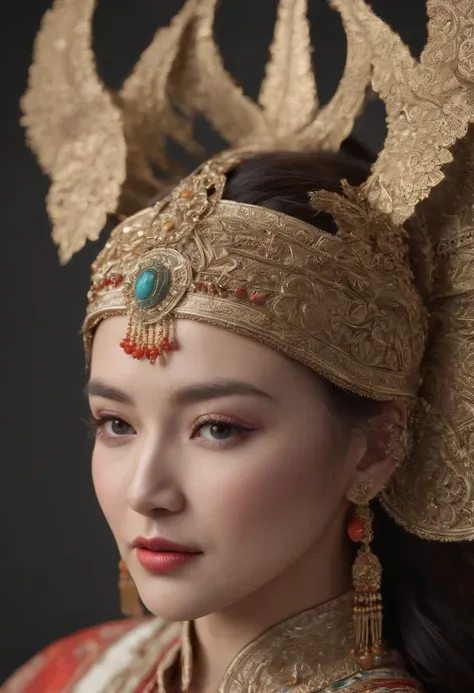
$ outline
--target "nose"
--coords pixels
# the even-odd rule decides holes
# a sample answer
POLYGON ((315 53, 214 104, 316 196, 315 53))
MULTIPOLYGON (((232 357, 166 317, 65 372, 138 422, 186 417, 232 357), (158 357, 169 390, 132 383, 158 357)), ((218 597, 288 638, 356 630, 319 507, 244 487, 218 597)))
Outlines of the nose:
POLYGON ((169 513, 179 513, 185 505, 185 497, 180 485, 177 470, 176 458, 177 452, 158 440, 147 440, 140 449, 136 450, 137 458, 135 462, 134 471, 127 490, 127 501, 132 510, 143 515, 149 515, 161 511, 169 513))

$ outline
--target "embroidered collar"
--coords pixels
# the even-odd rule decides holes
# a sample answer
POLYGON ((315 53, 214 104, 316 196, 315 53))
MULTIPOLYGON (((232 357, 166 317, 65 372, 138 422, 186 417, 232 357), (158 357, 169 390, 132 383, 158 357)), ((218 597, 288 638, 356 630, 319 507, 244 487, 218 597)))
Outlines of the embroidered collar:
MULTIPOLYGON (((246 690, 255 693, 284 692, 291 689, 292 693, 301 693, 321 691, 332 684, 358 672, 359 666, 350 653, 354 645, 352 622, 352 592, 338 598, 295 615, 270 628, 242 649, 230 664, 219 688, 219 693, 241 693, 246 690)), ((158 670, 159 693, 169 693, 166 683, 172 669, 180 663, 182 691, 188 690, 192 677, 192 652, 191 623, 184 623, 181 638, 162 661, 158 670)))

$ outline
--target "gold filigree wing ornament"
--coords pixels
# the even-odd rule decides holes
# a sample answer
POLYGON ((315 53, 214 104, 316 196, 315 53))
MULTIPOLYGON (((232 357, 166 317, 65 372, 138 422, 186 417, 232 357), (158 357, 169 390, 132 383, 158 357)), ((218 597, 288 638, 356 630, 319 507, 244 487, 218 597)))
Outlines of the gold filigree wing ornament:
POLYGON ((60 261, 65 264, 88 240, 96 240, 106 223, 108 214, 135 212, 160 190, 160 181, 154 177, 151 162, 166 172, 167 163, 164 151, 164 137, 172 137, 188 148, 196 149, 190 135, 190 125, 176 113, 168 97, 175 61, 182 60, 187 48, 186 37, 197 6, 195 0, 188 1, 169 27, 159 30, 119 94, 110 93, 98 77, 91 45, 92 21, 96 0, 55 0, 51 9, 46 13, 35 43, 33 63, 30 70, 28 89, 22 100, 23 123, 27 132, 27 141, 36 154, 43 169, 52 179, 47 201, 48 212, 53 226, 53 240, 59 247, 60 261))
POLYGON ((367 31, 371 44, 372 87, 386 104, 388 131, 386 141, 367 182, 358 189, 346 188, 346 198, 322 192, 313 194, 314 207, 332 212, 342 233, 353 235, 348 217, 355 202, 360 209, 366 208, 371 224, 360 224, 362 234, 372 235, 386 256, 395 257, 400 238, 405 237, 407 248, 413 242, 400 227, 415 212, 424 219, 425 234, 417 237, 417 257, 410 258, 416 284, 424 287, 423 295, 428 313, 427 345, 420 366, 421 388, 411 407, 412 450, 394 475, 393 481, 382 495, 382 501, 387 511, 408 530, 424 538, 445 541, 474 540, 474 252, 473 229, 474 173, 473 157, 474 83, 473 37, 474 33, 474 4, 472 0, 428 1, 428 41, 419 61, 415 60, 399 37, 372 12, 363 0, 351 0, 352 19, 367 31), (396 236, 385 221, 388 217, 392 222, 396 236))
POLYGON ((412 415, 413 451, 396 472, 392 483, 383 494, 383 504, 393 517, 408 529, 428 539, 443 540, 474 540, 474 126, 470 125, 467 135, 453 149, 454 160, 443 171, 445 178, 420 208, 433 241, 436 264, 433 292, 428 304, 430 315, 430 338, 422 366, 423 382, 412 415))
POLYGON ((441 168, 452 160, 451 148, 460 139, 466 135, 468 124, 474 120, 474 59, 473 54, 474 0, 427 0, 428 26, 428 40, 418 62, 413 58, 399 36, 370 10, 364 0, 351 0, 353 15, 367 33, 372 50, 372 87, 386 105, 387 134, 383 149, 373 167, 372 175, 363 187, 373 207, 389 214, 395 223, 401 224, 412 215, 416 207, 445 176, 441 168))
POLYGON ((218 0, 202 0, 198 14, 196 49, 196 63, 199 74, 201 99, 200 108, 213 127, 233 148, 247 151, 325 149, 337 150, 342 142, 350 133, 364 103, 370 72, 370 53, 364 28, 352 21, 351 3, 346 0, 330 0, 330 5, 341 14, 347 41, 347 53, 344 73, 336 93, 327 105, 320 109, 314 73, 307 15, 307 0, 280 0, 276 24, 265 75, 257 103, 248 98, 227 72, 213 37, 213 27, 218 0))
POLYGON ((46 13, 35 44, 35 60, 30 70, 29 88, 22 101, 23 115, 22 123, 26 127, 28 142, 37 155, 42 168, 50 175, 52 182, 47 201, 48 213, 53 225, 53 240, 59 247, 61 261, 65 263, 82 247, 87 239, 95 240, 106 223, 108 213, 114 212, 125 175, 125 160, 126 150, 120 112, 113 103, 111 96, 98 79, 91 47, 91 18, 94 7, 94 0, 57 0, 53 8, 46 13))
POLYGON ((247 150, 326 148, 336 149, 350 131, 363 103, 370 67, 364 32, 350 20, 350 6, 342 0, 333 0, 332 4, 341 13, 348 39, 346 69, 340 86, 332 101, 319 112, 311 56, 305 0, 281 0, 271 53, 258 104, 246 97, 225 69, 212 35, 217 0, 188 0, 168 27, 160 29, 119 93, 111 93, 98 77, 91 45, 92 21, 96 0, 56 0, 46 14, 36 41, 28 89, 22 100, 23 124, 27 131, 27 140, 52 181, 47 201, 48 212, 53 225, 53 239, 58 246, 61 262, 65 263, 89 240, 96 240, 110 215, 129 216, 147 205, 149 201, 167 189, 169 182, 156 177, 156 168, 168 179, 173 168, 165 153, 166 138, 173 139, 190 151, 197 152, 198 148, 192 137, 192 117, 200 111, 232 147, 247 150))

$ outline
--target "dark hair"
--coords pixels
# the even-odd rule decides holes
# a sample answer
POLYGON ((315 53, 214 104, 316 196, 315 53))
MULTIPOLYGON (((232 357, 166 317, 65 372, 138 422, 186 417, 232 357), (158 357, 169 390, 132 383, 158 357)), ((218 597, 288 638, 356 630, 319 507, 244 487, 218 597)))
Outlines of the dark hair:
MULTIPOLYGON (((464 542, 449 544, 423 540, 402 530, 374 500, 375 530, 374 550, 383 564, 384 632, 388 642, 401 653, 407 667, 424 686, 426 693, 474 693, 474 543, 464 542)), ((340 153, 318 152, 279 152, 259 156, 242 163, 229 175, 224 197, 235 201, 268 207, 308 222, 329 233, 337 233, 334 221, 328 213, 316 213, 309 204, 308 192, 320 189, 341 192, 341 178, 353 185, 359 185, 366 179, 369 171, 370 155, 353 141, 347 140, 340 153)), ((378 411, 378 403, 343 390, 326 380, 325 384, 330 401, 337 414, 354 422, 368 419, 378 411)))

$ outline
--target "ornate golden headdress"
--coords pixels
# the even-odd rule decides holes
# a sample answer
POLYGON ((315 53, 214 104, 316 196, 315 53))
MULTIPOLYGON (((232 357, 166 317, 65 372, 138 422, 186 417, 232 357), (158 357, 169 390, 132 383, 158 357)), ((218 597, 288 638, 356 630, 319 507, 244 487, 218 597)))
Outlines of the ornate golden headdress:
POLYGON ((88 351, 95 325, 109 315, 128 314, 130 327, 121 345, 128 354, 155 362, 161 353, 177 347, 172 330, 175 317, 199 320, 254 338, 292 357, 346 389, 381 401, 402 397, 411 402, 412 451, 402 463, 381 499, 388 512, 409 530, 425 538, 441 540, 474 539, 474 344, 473 129, 474 113, 474 0, 427 1, 429 38, 419 62, 412 57, 400 38, 369 9, 364 0, 330 0, 341 15, 347 37, 347 67, 332 101, 319 111, 304 0, 281 0, 271 54, 257 105, 245 96, 224 69, 212 32, 217 0, 189 0, 168 28, 160 30, 119 93, 109 93, 95 73, 90 37, 94 0, 57 0, 42 24, 23 108, 30 143, 52 180, 48 208, 63 263, 89 239, 97 238, 109 214, 138 212, 116 226, 92 268, 92 283, 84 331, 88 351), (386 103, 388 132, 385 144, 366 183, 355 189, 344 183, 342 195, 318 191, 312 195, 313 208, 331 212, 338 226, 335 236, 276 211, 222 199, 228 171, 255 153, 276 150, 337 149, 352 129, 369 85, 386 103), (147 201, 164 187, 153 171, 169 176, 170 166, 163 149, 168 136, 195 150, 190 123, 194 114, 202 113, 232 148, 205 163, 161 201, 142 210, 147 201), (401 227, 416 209, 426 216, 429 234, 417 225, 416 240, 401 227))

